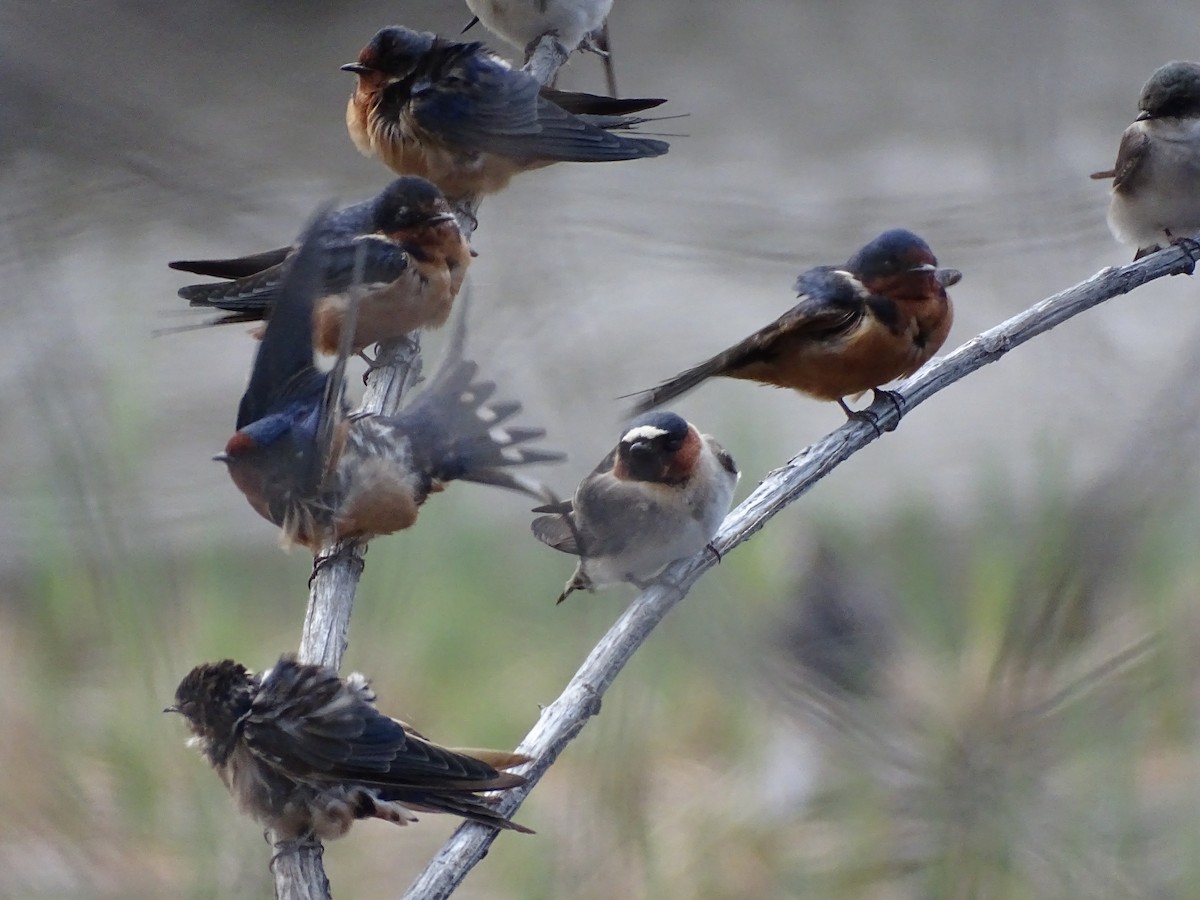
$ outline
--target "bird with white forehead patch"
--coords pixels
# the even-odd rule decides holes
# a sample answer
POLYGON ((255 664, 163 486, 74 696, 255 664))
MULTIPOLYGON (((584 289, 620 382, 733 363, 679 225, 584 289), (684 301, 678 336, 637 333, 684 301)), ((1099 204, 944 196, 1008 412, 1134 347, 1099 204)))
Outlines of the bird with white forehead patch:
POLYGON ((643 588, 673 561, 692 555, 709 546, 729 508, 740 473, 730 454, 711 436, 702 434, 690 423, 670 411, 649 412, 631 422, 616 445, 578 487, 572 500, 536 508, 534 512, 545 513, 531 522, 534 536, 554 549, 580 557, 578 564, 557 602, 561 603, 572 592, 628 582, 643 588))

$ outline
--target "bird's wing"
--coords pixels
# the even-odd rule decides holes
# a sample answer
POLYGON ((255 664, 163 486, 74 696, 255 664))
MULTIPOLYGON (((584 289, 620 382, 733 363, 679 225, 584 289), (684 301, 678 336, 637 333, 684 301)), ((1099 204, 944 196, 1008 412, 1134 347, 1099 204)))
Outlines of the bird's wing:
POLYGON ((1141 128, 1131 127, 1124 132, 1120 144, 1116 162, 1111 170, 1092 173, 1091 178, 1102 179, 1113 178, 1113 189, 1129 188, 1133 185, 1141 172, 1151 149, 1151 140, 1141 128))
POLYGON ((227 259, 205 260, 180 260, 168 262, 168 266, 173 269, 200 275, 229 279, 237 279, 256 274, 281 263, 293 250, 292 245, 274 250, 266 251, 262 253, 227 259))
POLYGON ((240 403, 237 424, 238 430, 272 412, 289 397, 307 396, 323 378, 313 365, 312 336, 312 314, 313 304, 320 288, 323 256, 318 235, 327 207, 317 213, 306 230, 300 249, 291 260, 278 292, 278 298, 256 354, 248 385, 240 403))
POLYGON ((619 98, 580 92, 558 90, 543 86, 540 90, 540 96, 567 112, 578 115, 582 114, 620 116, 655 108, 666 102, 665 98, 619 98))
POLYGON ((241 731, 248 748, 261 759, 299 780, 346 780, 389 787, 410 787, 484 790, 497 781, 509 781, 487 763, 408 734, 399 722, 379 712, 356 692, 346 689, 335 673, 322 667, 302 665, 284 658, 265 677, 241 731))
POLYGON ((556 550, 576 556, 582 555, 579 544, 578 532, 574 524, 572 501, 567 500, 557 504, 550 504, 535 508, 534 512, 548 513, 531 520, 531 531, 537 539, 556 550))
MULTIPOLYGON (((389 283, 399 277, 409 266, 409 255, 402 245, 378 235, 344 236, 323 242, 325 254, 322 266, 320 294, 339 293, 354 285, 356 258, 362 253, 361 283, 389 283)), ((193 306, 214 308, 249 316, 266 317, 275 303, 285 275, 290 265, 289 260, 256 273, 229 281, 190 285, 180 288, 178 294, 193 306)))
POLYGON ((441 81, 413 94, 411 111, 418 126, 450 145, 471 152, 484 151, 519 159, 577 161, 625 159, 665 154, 667 145, 660 141, 627 138, 610 133, 564 110, 539 95, 540 84, 528 74, 496 65, 470 67, 470 77, 447 82, 441 81))

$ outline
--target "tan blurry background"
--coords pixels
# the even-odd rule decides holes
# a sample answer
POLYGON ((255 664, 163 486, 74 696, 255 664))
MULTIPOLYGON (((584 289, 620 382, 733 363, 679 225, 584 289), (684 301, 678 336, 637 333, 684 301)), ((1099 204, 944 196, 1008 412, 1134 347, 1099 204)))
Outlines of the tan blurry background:
MULTIPOLYGON (((643 650, 588 728, 517 816, 539 836, 504 836, 461 893, 468 897, 1189 896, 1196 872, 1194 648, 1197 284, 1179 277, 1156 283, 1071 322, 922 406, 716 570, 643 650), (1050 696, 1155 627, 1171 639, 1125 681, 1103 680, 1099 699, 1013 748, 1009 665, 1042 650, 1020 695, 1050 696), (815 682, 799 666, 844 643, 869 686, 821 696, 842 717, 866 716, 907 752, 935 799, 875 763, 875 743, 837 744, 799 708, 815 682), (1084 608, 1077 621, 1022 625, 1037 606, 1084 608), (1002 735, 983 755, 1004 764, 958 767, 974 738, 1002 735)), ((353 3, 49 4, 12 0, 0 8, 0 403, 0 807, 0 897, 265 896, 268 849, 160 710, 191 664, 228 655, 262 668, 298 640, 309 559, 285 554, 210 457, 227 440, 254 346, 238 326, 153 339, 154 329, 187 323, 167 259, 254 252, 289 241, 317 202, 366 198, 392 176, 353 150, 341 119, 351 77, 338 71, 380 26, 398 23, 452 35, 470 18, 459 2, 353 3)), ((1110 164, 1143 80, 1166 59, 1200 57, 1195 10, 1178 2, 618 2, 610 25, 621 92, 670 98, 672 150, 663 160, 559 167, 524 177, 481 208, 469 350, 572 460, 544 475, 565 493, 617 439, 623 394, 650 385, 730 343, 787 309, 798 270, 843 259, 885 227, 912 227, 963 274, 951 346, 1129 254, 1106 233, 1106 189, 1085 175, 1110 164)), ((382 705, 446 743, 512 746, 630 597, 622 588, 552 607, 570 562, 530 539, 525 501, 461 484, 431 503, 414 532, 374 543, 352 629, 348 665, 374 677, 382 705)), ((837 406, 736 383, 711 383, 675 407, 731 449, 744 470, 741 498, 765 472, 842 422, 837 406)), ((326 852, 336 897, 397 895, 454 825, 432 817, 405 832, 372 822, 326 852)), ((559 86, 603 90, 598 60, 573 60, 559 86)))

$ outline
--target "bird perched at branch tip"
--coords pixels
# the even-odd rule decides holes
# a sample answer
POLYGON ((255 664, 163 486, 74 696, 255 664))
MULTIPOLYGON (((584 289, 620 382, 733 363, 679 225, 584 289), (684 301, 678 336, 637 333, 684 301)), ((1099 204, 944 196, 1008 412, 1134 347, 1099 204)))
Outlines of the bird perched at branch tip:
POLYGON ((563 460, 563 454, 522 446, 544 436, 544 430, 505 424, 522 409, 519 402, 492 400, 496 384, 477 379, 478 365, 462 358, 465 303, 446 359, 420 395, 396 415, 345 415, 343 400, 344 373, 357 306, 352 303, 338 358, 330 372, 322 373, 314 365, 312 346, 313 300, 320 295, 325 261, 323 234, 327 218, 319 215, 306 231, 282 281, 238 412, 237 430, 216 459, 226 464, 231 478, 259 514, 282 529, 284 541, 299 543, 313 550, 341 540, 363 541, 410 527, 427 497, 455 479, 506 487, 541 499, 551 495, 538 481, 509 471, 514 467, 563 460))
POLYGON ((333 670, 283 656, 273 668, 256 675, 231 659, 194 667, 179 684, 173 705, 163 711, 181 713, 193 735, 188 743, 201 751, 233 796, 240 810, 273 829, 279 843, 307 838, 326 840, 342 837, 358 819, 376 818, 402 825, 417 821, 416 812, 450 813, 500 829, 532 833, 496 812, 480 792, 509 789, 526 783, 525 777, 505 771, 530 761, 526 755, 497 751, 448 749, 431 742, 407 724, 379 713, 368 681, 357 672, 342 681, 333 670))
POLYGON ((533 535, 554 549, 581 557, 557 602, 561 603, 570 593, 628 581, 642 588, 671 562, 691 555, 709 546, 728 510, 740 474, 731 456, 709 435, 701 435, 694 426, 677 415, 666 411, 647 414, 631 422, 615 447, 579 485, 572 500, 538 507, 532 511, 546 514, 532 520, 533 535))
POLYGON ((1200 234, 1200 62, 1172 61, 1156 70, 1141 90, 1136 120, 1123 132, 1114 168, 1091 174, 1092 179, 1112 179, 1112 194, 1107 218, 1110 229, 1119 242, 1137 247, 1136 260, 1168 244, 1190 241, 1193 245, 1200 234))
MULTIPOLYGON (((361 259, 361 296, 351 350, 356 353, 377 342, 396 339, 416 329, 440 327, 447 320, 473 255, 444 196, 432 183, 415 175, 397 178, 375 197, 330 214, 322 232, 323 258, 320 284, 313 311, 314 346, 322 353, 336 354, 349 304, 356 260, 361 259)), ((211 325, 262 320, 270 316, 297 245, 255 255, 224 260, 174 261, 170 268, 230 280, 184 286, 178 293, 194 307, 222 310, 227 315, 204 324, 211 325)))
POLYGON ((509 43, 523 50, 527 62, 537 42, 549 33, 569 51, 577 47, 599 54, 604 62, 609 92, 615 95, 616 87, 609 49, 607 21, 614 0, 465 0, 474 17, 463 30, 464 33, 479 21, 490 31, 509 43))
POLYGON ((515 174, 562 161, 595 162, 625 160, 661 156, 669 150, 666 142, 617 134, 646 120, 625 114, 659 105, 663 100, 617 99, 578 94, 572 102, 564 92, 546 93, 534 77, 514 68, 479 44, 450 41, 398 25, 380 30, 361 51, 356 62, 340 67, 356 75, 356 85, 347 105, 347 125, 352 140, 364 155, 375 157, 398 173, 422 175, 437 184, 450 200, 501 191, 515 174))
MULTIPOLYGON (((820 266, 801 273, 795 285, 800 301, 779 319, 719 354, 641 394, 633 412, 638 414, 681 396, 711 377, 723 376, 797 390, 820 399, 837 401, 849 417, 873 419, 868 413, 852 411, 843 398, 858 395, 893 380, 910 375, 931 358, 943 344, 952 325, 953 308, 945 289, 962 279, 959 271, 940 267, 928 244, 912 232, 898 229, 885 232, 859 250, 844 266, 820 266)), ((901 397, 887 391, 899 408, 901 397)))

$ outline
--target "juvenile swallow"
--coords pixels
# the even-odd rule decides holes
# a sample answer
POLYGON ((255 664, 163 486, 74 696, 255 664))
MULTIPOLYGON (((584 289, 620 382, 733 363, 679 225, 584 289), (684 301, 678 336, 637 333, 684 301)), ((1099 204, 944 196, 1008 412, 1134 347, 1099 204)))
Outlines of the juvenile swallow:
POLYGON ((513 68, 478 43, 454 42, 396 25, 379 31, 360 53, 357 61, 340 67, 356 75, 356 86, 347 105, 347 125, 351 137, 362 154, 375 157, 400 174, 418 174, 436 183, 450 200, 500 191, 518 173, 562 161, 598 162, 661 156, 669 147, 662 141, 617 135, 611 129, 626 129, 645 120, 614 113, 614 109, 644 109, 662 102, 599 98, 608 104, 586 106, 588 114, 571 113, 541 93, 541 86, 531 75, 513 68))
POLYGON ((356 820, 375 817, 401 826, 418 820, 414 812, 450 813, 500 829, 532 833, 494 811, 479 792, 511 788, 526 783, 522 776, 503 771, 530 761, 525 755, 497 751, 448 749, 431 742, 407 724, 378 712, 374 693, 363 675, 354 672, 344 681, 328 667, 301 664, 286 655, 271 669, 256 675, 232 660, 197 665, 179 683, 174 704, 163 711, 181 713, 193 736, 188 743, 200 750, 233 796, 239 809, 275 831, 278 842, 313 837, 324 841, 344 836, 356 820))
POLYGON ((297 542, 316 552, 323 545, 347 539, 363 541, 410 527, 426 497, 454 479, 491 484, 541 497, 547 494, 536 481, 508 472, 511 467, 563 459, 562 454, 521 446, 544 435, 544 430, 504 425, 522 409, 518 402, 493 402, 494 382, 476 380, 477 364, 461 358, 462 324, 451 343, 451 352, 423 392, 396 416, 362 415, 347 418, 342 398, 348 339, 344 341, 333 370, 323 374, 314 365, 312 346, 313 300, 320 294, 325 261, 322 218, 318 218, 306 233, 285 274, 239 408, 236 432, 215 459, 225 463, 232 479, 260 515, 282 528, 285 543, 297 542))
POLYGON ((1200 235, 1200 62, 1172 61, 1156 70, 1143 87, 1138 104, 1139 116, 1123 133, 1114 168, 1091 174, 1092 179, 1112 179, 1112 194, 1107 220, 1116 240, 1137 248, 1135 260, 1172 243, 1200 235))
POLYGON ((850 418, 864 418, 843 400, 913 373, 932 357, 943 344, 952 325, 953 307, 945 289, 962 279, 958 270, 940 268, 928 244, 912 232, 897 229, 885 232, 859 250, 843 267, 819 266, 801 273, 795 285, 800 301, 780 318, 723 352, 645 392, 632 412, 643 412, 683 395, 710 377, 723 376, 797 390, 820 399, 837 401, 850 418))
POLYGON ((561 603, 570 593, 627 581, 642 588, 671 562, 694 554, 710 544, 729 508, 740 474, 732 457, 717 442, 674 413, 656 411, 632 421, 615 447, 579 485, 572 500, 536 508, 533 512, 548 513, 532 520, 532 531, 538 539, 557 550, 580 557, 576 569, 556 602, 561 603))
MULTIPOLYGON (((398 338, 418 328, 437 328, 446 322, 471 260, 471 251, 444 196, 433 184, 416 176, 397 178, 375 197, 331 214, 321 235, 324 249, 319 295, 313 307, 314 346, 322 353, 336 354, 353 287, 361 292, 351 352, 358 352, 374 343, 398 338)), ((193 306, 226 311, 227 315, 205 324, 221 324, 268 319, 297 246, 292 246, 250 256, 224 260, 175 261, 168 264, 174 269, 231 280, 184 286, 178 293, 193 306)))

